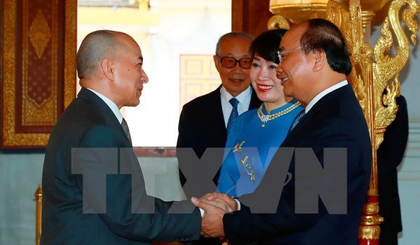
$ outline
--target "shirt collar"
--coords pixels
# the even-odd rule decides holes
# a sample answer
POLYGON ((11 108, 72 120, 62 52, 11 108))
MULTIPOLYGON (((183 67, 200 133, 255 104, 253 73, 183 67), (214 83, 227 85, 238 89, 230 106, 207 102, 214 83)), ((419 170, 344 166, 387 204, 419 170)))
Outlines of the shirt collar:
POLYGON ((98 92, 92 89, 88 88, 85 89, 87 89, 94 93, 105 102, 114 114, 118 120, 121 125, 123 118, 123 117, 120 111, 115 103, 111 100, 105 96, 98 92))
POLYGON ((308 104, 305 109, 305 113, 308 113, 311 108, 322 98, 326 95, 348 84, 348 82, 346 79, 326 89, 321 92, 311 100, 308 104))
MULTIPOLYGON (((239 102, 240 104, 244 104, 246 101, 246 100, 250 98, 252 93, 250 85, 248 88, 243 91, 235 97, 239 102)), ((221 93, 222 100, 224 100, 228 102, 233 96, 228 92, 224 86, 222 86, 220 91, 221 93)))

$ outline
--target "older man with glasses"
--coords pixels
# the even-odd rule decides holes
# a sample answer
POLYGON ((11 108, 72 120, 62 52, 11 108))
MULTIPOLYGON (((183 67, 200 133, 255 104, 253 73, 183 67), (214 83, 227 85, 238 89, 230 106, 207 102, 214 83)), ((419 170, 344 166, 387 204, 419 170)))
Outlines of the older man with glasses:
MULTIPOLYGON (((181 152, 180 148, 188 148, 193 150, 199 160, 205 153, 207 148, 224 148, 226 141, 228 132, 235 118, 244 112, 250 109, 258 108, 261 103, 250 85, 250 71, 252 60, 248 52, 249 47, 253 39, 249 34, 242 32, 231 32, 222 36, 219 40, 216 47, 216 53, 213 58, 221 79, 222 84, 214 91, 195 99, 184 105, 180 118, 179 125, 179 133, 177 145, 177 155, 181 171, 181 180, 182 186, 188 180, 188 176, 184 176, 183 169, 198 165, 193 158, 187 156, 181 152)), ((223 160, 223 151, 219 151, 215 156, 212 152, 214 176, 213 180, 216 185, 219 174, 221 164, 223 160)), ((187 197, 194 195, 205 194, 203 189, 203 193, 186 193, 187 197)), ((206 190, 211 192, 217 190, 215 185, 213 190, 206 190)), ((197 171, 198 175, 202 171, 197 171)), ((207 244, 202 242, 199 244, 207 244)))

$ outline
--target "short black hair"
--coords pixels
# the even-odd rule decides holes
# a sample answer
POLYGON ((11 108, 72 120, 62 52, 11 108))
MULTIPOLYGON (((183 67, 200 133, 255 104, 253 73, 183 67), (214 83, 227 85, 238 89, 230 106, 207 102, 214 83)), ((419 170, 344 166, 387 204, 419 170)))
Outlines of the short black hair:
POLYGON ((261 34, 252 42, 250 47, 249 52, 253 59, 257 54, 263 58, 268 61, 275 62, 273 63, 279 64, 278 51, 280 43, 283 37, 287 30, 283 29, 276 29, 270 30, 265 32, 261 34))
POLYGON ((352 69, 349 52, 344 38, 341 32, 338 27, 328 20, 318 18, 314 19, 307 20, 307 30, 302 36, 300 41, 300 45, 302 49, 305 54, 316 51, 321 51, 325 52, 327 58, 327 62, 334 71, 345 74, 345 75, 349 75, 352 69))

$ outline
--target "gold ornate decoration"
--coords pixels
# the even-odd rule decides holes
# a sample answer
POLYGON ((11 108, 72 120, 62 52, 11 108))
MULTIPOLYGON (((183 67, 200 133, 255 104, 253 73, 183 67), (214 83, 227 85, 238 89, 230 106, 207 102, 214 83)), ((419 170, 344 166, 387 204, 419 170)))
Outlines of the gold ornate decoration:
POLYGON ((246 142, 244 141, 237 143, 234 147, 233 152, 232 150, 233 154, 235 152, 242 152, 242 145, 246 142))
POLYGON ((58 26, 57 22, 58 16, 58 0, 52 0, 52 11, 51 18, 52 32, 50 29, 43 13, 41 9, 38 10, 35 18, 31 24, 29 22, 29 0, 24 0, 22 8, 23 14, 23 20, 22 25, 23 29, 22 36, 22 110, 22 120, 21 124, 24 126, 35 126, 54 125, 57 120, 57 92, 57 82, 58 36, 57 37, 58 26), (47 58, 51 59, 51 83, 49 96, 46 90, 47 84, 38 84, 38 86, 30 86, 29 65, 29 40, 31 41, 39 60, 42 56, 49 42, 51 42, 51 56, 47 58))
MULTIPOLYGON (((240 161, 251 181, 255 182, 256 180, 256 174, 254 170, 254 156, 252 159, 251 163, 248 163, 249 157, 250 156, 245 156, 244 158, 240 160, 240 161)), ((242 146, 245 142, 246 141, 241 141, 235 145, 233 150, 232 153, 239 152, 237 153, 242 152, 242 146)))
POLYGON ((367 203, 364 208, 365 208, 364 213, 369 214, 378 214, 379 212, 379 203, 377 202, 373 203, 367 203))
POLYGON ((270 0, 270 10, 274 16, 269 20, 268 25, 268 29, 273 29, 277 26, 285 29, 289 29, 289 24, 287 20, 293 23, 297 23, 301 21, 313 18, 326 18, 326 9, 328 0, 302 0, 298 1, 294 0, 270 0))
POLYGON ((252 160, 251 164, 247 163, 249 158, 248 156, 245 156, 245 158, 241 160, 240 161, 244 168, 247 174, 250 178, 251 181, 255 182, 256 180, 256 174, 253 167, 254 167, 254 158, 252 158, 252 160))
MULTIPOLYGON (((362 223, 369 226, 369 228, 368 230, 375 226, 380 227, 376 225, 379 224, 382 222, 383 222, 384 218, 376 214, 374 215, 366 215, 362 216, 362 223)), ((375 238, 378 239, 379 237, 375 238)))
POLYGON ((76 64, 75 60, 76 56, 77 32, 77 0, 67 0, 65 3, 66 12, 65 25, 65 29, 64 58, 65 62, 64 71, 64 107, 66 108, 71 102, 75 98, 76 92, 76 73, 75 75, 76 68, 76 64))
POLYGON ((15 134, 15 99, 16 79, 15 75, 16 66, 15 57, 16 51, 15 47, 16 39, 16 0, 14 1, 4 1, 4 33, 8 33, 4 37, 4 43, 3 82, 3 103, 4 107, 2 112, 3 114, 3 145, 5 146, 32 145, 44 145, 48 140, 48 134, 15 134))
POLYGON ((368 229, 362 229, 360 228, 359 232, 363 238, 364 237, 367 240, 375 240, 378 236, 379 238, 380 232, 380 227, 378 226, 370 226, 366 228, 368 229))
POLYGON ((375 45, 375 62, 373 68, 373 78, 375 82, 375 106, 377 107, 375 117, 379 119, 375 125, 375 151, 383 141, 383 134, 387 126, 395 119, 395 115, 398 109, 395 99, 400 92, 400 83, 398 79, 399 73, 408 61, 410 49, 410 44, 400 23, 399 16, 399 12, 405 4, 408 8, 403 10, 402 18, 408 28, 411 32, 411 41, 416 46, 416 35, 418 28, 418 24, 415 18, 420 11, 420 6, 416 0, 395 0, 391 2, 388 15, 381 30, 382 37, 380 37, 375 45), (391 29, 394 33, 397 40, 397 52, 395 56, 391 57, 387 54, 391 49, 394 43, 392 37, 391 29))
POLYGON ((365 39, 365 29, 369 24, 374 12, 379 10, 390 0, 348 0, 337 0, 328 2, 327 11, 327 18, 338 26, 343 33, 349 46, 353 70, 348 78, 351 83, 362 108, 369 127, 372 145, 372 171, 368 193, 368 201, 365 206, 359 234, 360 244, 377 244, 380 230, 379 225, 383 220, 379 215, 377 172, 377 160, 376 151, 382 142, 386 128, 395 118, 398 107, 396 103, 396 98, 400 93, 400 84, 398 78, 399 73, 408 61, 410 46, 409 42, 401 26, 399 18, 400 10, 405 7, 402 15, 402 19, 412 33, 411 38, 412 43, 416 45, 416 34, 418 27, 415 17, 419 12, 419 4, 414 0, 393 0, 390 5, 387 17, 381 31, 382 36, 378 40, 373 49, 365 39), (391 58, 388 53, 394 45, 392 31, 396 35, 397 42, 396 55, 391 58))
POLYGON ((285 29, 289 30, 290 29, 290 25, 286 18, 283 17, 279 15, 273 15, 269 20, 267 25, 267 29, 269 30, 278 29, 285 29))
MULTIPOLYGON (((63 111, 64 108, 53 107, 53 111, 40 115, 32 112, 41 106, 45 106, 46 101, 38 102, 41 101, 28 96, 29 88, 27 85, 30 77, 26 76, 27 72, 28 51, 29 41, 33 43, 40 42, 37 38, 30 40, 30 29, 29 20, 25 12, 28 7, 28 0, 22 1, 22 28, 26 28, 26 38, 22 38, 22 71, 16 71, 17 39, 16 33, 17 23, 17 0, 4 1, 4 13, 3 32, 8 34, 3 36, 3 56, 2 73, 3 91, 2 123, 2 137, 1 146, 4 148, 36 148, 45 147, 48 141, 49 133, 41 133, 36 132, 30 133, 17 131, 16 125, 33 125, 31 120, 36 122, 35 127, 48 119, 51 124, 47 125, 52 127, 57 117, 57 111, 63 111), (18 85, 21 83, 22 89, 22 107, 22 111, 26 110, 27 115, 22 114, 22 122, 17 122, 16 113, 22 113, 17 111, 16 98, 18 85), (18 81, 17 72, 22 73, 22 81, 18 81), (55 119, 51 122, 51 117, 55 119)), ((52 97, 50 97, 46 100, 55 101, 49 103, 57 103, 57 94, 60 92, 64 93, 64 107, 66 107, 75 96, 76 83, 75 74, 76 34, 76 20, 77 0, 70 0, 63 3, 65 14, 65 26, 60 26, 64 31, 65 37, 64 44, 65 48, 64 53, 65 68, 64 75, 64 81, 57 81, 57 68, 51 73, 51 77, 55 83, 64 83, 62 91, 51 90, 52 97)), ((51 57, 57 57, 58 48, 57 33, 59 26, 56 18, 50 26, 51 30, 51 57)), ((58 16, 56 5, 62 1, 52 0, 52 16, 58 16)), ((39 58, 38 54, 45 57, 46 53, 44 49, 42 53, 35 50, 36 56, 39 58)), ((57 59, 52 59, 51 67, 57 67, 57 59)), ((34 20, 42 21, 34 15, 34 20)), ((32 26, 36 30, 41 24, 37 23, 38 27, 32 26)))
POLYGON ((29 30, 29 37, 32 44, 35 49, 38 58, 42 58, 41 57, 45 49, 46 48, 51 37, 51 32, 47 22, 43 13, 41 9, 39 9, 35 18, 31 25, 30 29, 29 30))

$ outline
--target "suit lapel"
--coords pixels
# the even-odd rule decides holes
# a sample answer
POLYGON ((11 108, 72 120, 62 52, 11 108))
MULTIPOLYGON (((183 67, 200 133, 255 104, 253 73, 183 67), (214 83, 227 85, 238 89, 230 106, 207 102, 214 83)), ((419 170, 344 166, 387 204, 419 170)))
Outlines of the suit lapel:
MULTIPOLYGON (((206 127, 209 128, 213 128, 214 131, 220 133, 225 143, 227 136, 226 127, 224 122, 224 118, 222 108, 220 90, 222 85, 220 85, 217 89, 212 92, 211 91, 210 97, 211 96, 209 101, 208 108, 206 113, 210 113, 209 116, 209 120, 206 127)), ((219 136, 214 136, 217 137, 219 136)))

